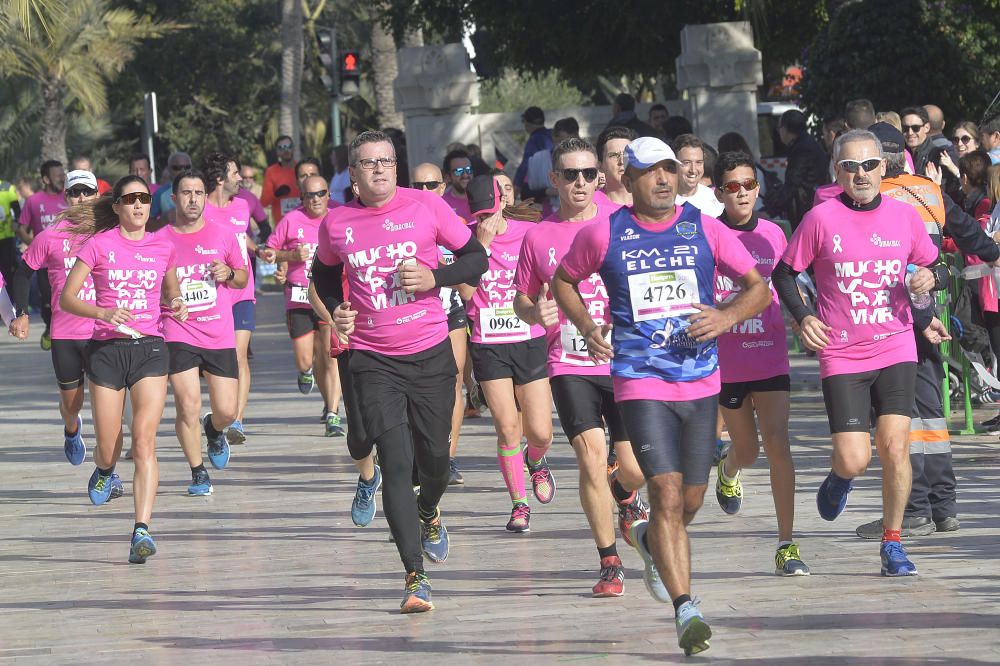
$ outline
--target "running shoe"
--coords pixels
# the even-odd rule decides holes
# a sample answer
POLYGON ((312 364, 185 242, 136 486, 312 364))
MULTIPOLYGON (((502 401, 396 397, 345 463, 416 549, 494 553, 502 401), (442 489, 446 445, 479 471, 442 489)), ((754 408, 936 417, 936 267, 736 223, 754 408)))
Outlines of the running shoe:
POLYGON ((208 431, 211 424, 211 414, 210 412, 205 415, 203 422, 203 427, 207 440, 207 450, 209 459, 213 467, 217 469, 224 469, 230 460, 230 447, 225 434, 221 431, 214 437, 209 436, 208 431))
POLYGON ((639 520, 632 523, 631 530, 631 543, 644 562, 644 583, 649 593, 654 599, 663 603, 671 603, 672 600, 661 579, 645 542, 645 537, 648 527, 648 520, 639 520))
POLYGON ((679 645, 684 651, 686 657, 705 651, 709 648, 709 640, 712 634, 711 630, 695 601, 687 601, 677 610, 676 625, 679 645))
POLYGON ((143 528, 137 528, 132 537, 130 553, 128 561, 134 564, 144 564, 147 558, 156 554, 156 546, 155 542, 147 530, 143 528))
POLYGON ((853 488, 853 481, 848 481, 841 492, 835 493, 832 480, 833 472, 831 471, 822 483, 817 492, 816 498, 818 511, 820 515, 824 520, 831 521, 835 520, 843 511, 847 505, 848 495, 853 488))
POLYGON ((457 462, 455 458, 449 458, 449 478, 448 485, 464 485, 464 478, 457 466, 457 462))
POLYGON ((881 558, 881 575, 890 577, 913 576, 919 575, 916 566, 909 560, 905 551, 901 543, 897 541, 882 541, 880 552, 881 558))
POLYGON ((992 418, 985 421, 980 424, 985 432, 990 433, 1000 431, 1000 413, 992 418))
POLYGON ((325 422, 325 437, 339 437, 344 436, 345 432, 342 426, 340 416, 336 413, 330 412, 325 422))
POLYGON ((42 350, 46 351, 50 351, 52 346, 52 342, 50 332, 51 331, 47 328, 42 334, 40 338, 40 346, 42 350))
POLYGON ((329 408, 325 405, 324 405, 320 420, 320 423, 326 423, 328 417, 330 413, 330 412, 329 408))
MULTIPOLYGON (((938 531, 935 522, 926 517, 904 517, 901 526, 900 537, 911 537, 928 536, 938 531)), ((883 519, 879 518, 856 528, 856 534, 863 539, 882 540, 884 527, 883 519)))
POLYGON ((88 482, 88 492, 91 502, 95 505, 101 505, 108 501, 112 492, 113 482, 113 473, 106 476, 100 474, 99 469, 95 467, 94 471, 88 482))
POLYGON ((592 596, 597 598, 616 597, 621 597, 624 593, 624 588, 625 572, 620 557, 616 555, 601 558, 601 566, 600 579, 595 585, 592 590, 592 596))
POLYGON ((810 575, 809 567, 802 561, 798 546, 795 542, 777 548, 775 557, 776 575, 783 576, 806 576, 810 575))
POLYGON ((441 512, 438 506, 434 519, 426 522, 423 518, 419 519, 423 552, 432 562, 439 563, 443 562, 447 559, 449 552, 449 539, 447 530, 441 519, 441 512))
POLYGON ((82 464, 86 457, 86 448, 85 443, 82 437, 82 418, 78 415, 76 420, 77 424, 76 432, 72 435, 67 435, 64 430, 64 452, 67 459, 72 465, 76 466, 82 464))
POLYGON ((352 503, 351 512, 352 520, 357 527, 365 527, 370 524, 374 517, 377 509, 375 496, 382 483, 382 476, 379 465, 374 465, 374 475, 370 483, 365 483, 359 475, 354 499, 352 503))
POLYGON ((518 533, 525 533, 530 531, 530 508, 526 503, 516 502, 513 506, 510 519, 506 525, 506 529, 511 532, 518 533))
POLYGON ((622 536, 628 545, 632 546, 631 537, 631 528, 632 524, 639 520, 648 521, 648 512, 649 508, 642 499, 637 489, 630 500, 619 504, 618 510, 619 514, 619 529, 622 536))
POLYGON ((231 445, 240 445, 245 444, 247 438, 242 424, 240 420, 235 420, 225 431, 226 438, 231 445))
POLYGON ((713 457, 713 465, 717 465, 725 456, 727 452, 727 443, 721 438, 717 440, 715 450, 713 457))
POLYGON ((109 500, 118 499, 124 495, 124 489, 123 484, 120 478, 116 473, 112 473, 111 478, 111 492, 109 496, 109 500))
POLYGON ((304 395, 307 395, 311 393, 315 385, 315 379, 313 370, 311 369, 307 371, 298 373, 297 381, 298 391, 304 395))
POLYGON ((527 456, 527 449, 525 449, 525 459, 532 482, 533 492, 537 500, 542 504, 548 504, 553 500, 556 490, 556 483, 544 455, 537 465, 532 463, 527 456))
POLYGON ((475 409, 478 415, 485 409, 488 407, 481 387, 479 383, 475 382, 472 387, 468 392, 469 404, 470 402, 472 408, 475 409))
POLYGON ((724 456, 717 464, 717 480, 715 488, 715 492, 718 503, 724 512, 729 515, 734 515, 739 512, 742 502, 742 486, 740 480, 740 472, 729 482, 724 481, 724 467, 726 456, 724 456))
POLYGON ((209 475, 206 470, 192 471, 192 481, 187 490, 189 496, 207 496, 213 494, 213 487, 211 483, 209 475))
POLYGON ((412 572, 406 575, 403 600, 400 605, 400 612, 404 614, 426 612, 435 609, 431 600, 431 586, 428 578, 424 573, 412 572))

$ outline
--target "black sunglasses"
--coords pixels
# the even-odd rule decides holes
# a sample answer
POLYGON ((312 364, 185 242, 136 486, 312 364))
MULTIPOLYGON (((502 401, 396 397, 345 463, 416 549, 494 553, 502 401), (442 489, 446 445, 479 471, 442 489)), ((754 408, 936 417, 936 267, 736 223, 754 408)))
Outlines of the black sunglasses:
POLYGON ((968 144, 973 141, 973 137, 970 135, 964 135, 960 136, 956 136, 952 138, 955 143, 968 144))
POLYGON ((902 131, 904 134, 908 132, 913 132, 911 133, 917 134, 923 128, 924 124, 919 124, 915 125, 902 125, 902 131))
POLYGON ((318 199, 324 197, 328 194, 328 190, 325 189, 317 191, 307 191, 302 194, 303 199, 307 199, 314 198, 318 199))
POLYGON ((147 205, 151 203, 152 197, 148 192, 133 192, 120 196, 116 201, 116 203, 131 205, 135 204, 138 200, 139 203, 147 205))
POLYGON ((581 169, 569 168, 561 169, 561 173, 566 182, 575 182, 581 174, 586 182, 593 182, 598 176, 598 168, 585 168, 581 169))
POLYGON ((98 190, 90 188, 84 187, 74 187, 66 192, 67 196, 74 198, 85 196, 93 196, 97 194, 98 190))
POLYGON ((418 189, 427 190, 435 190, 443 183, 440 181, 431 180, 433 181, 416 181, 412 183, 414 188, 418 189))

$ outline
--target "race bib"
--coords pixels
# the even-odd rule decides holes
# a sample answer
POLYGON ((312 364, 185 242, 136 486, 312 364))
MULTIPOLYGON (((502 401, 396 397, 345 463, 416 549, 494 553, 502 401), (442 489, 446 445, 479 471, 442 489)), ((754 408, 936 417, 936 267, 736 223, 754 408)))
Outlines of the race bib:
POLYGON ((633 320, 639 322, 660 319, 665 317, 691 314, 699 311, 691 306, 699 301, 699 292, 696 272, 692 269, 681 269, 672 271, 656 271, 628 276, 629 288, 633 320))
MULTIPOLYGON (((567 323, 560 326, 560 342, 562 350, 560 362, 572 365, 585 366, 591 366, 596 364, 590 357, 587 344, 584 337, 572 323, 567 323)), ((595 323, 601 324, 602 322, 595 321, 595 323)))
POLYGON ((280 200, 280 207, 282 216, 286 215, 300 206, 302 202, 300 198, 293 197, 289 197, 280 200))
POLYGON ((181 293, 189 312, 197 312, 206 310, 211 308, 216 304, 217 298, 217 287, 213 280, 200 280, 190 279, 180 283, 181 293))
POLYGON ((479 313, 480 338, 485 342, 517 342, 530 340, 530 326, 515 315, 512 305, 492 308, 480 308, 479 313))
POLYGON ((310 304, 308 293, 308 287, 292 285, 290 291, 290 301, 294 303, 306 304, 310 304))

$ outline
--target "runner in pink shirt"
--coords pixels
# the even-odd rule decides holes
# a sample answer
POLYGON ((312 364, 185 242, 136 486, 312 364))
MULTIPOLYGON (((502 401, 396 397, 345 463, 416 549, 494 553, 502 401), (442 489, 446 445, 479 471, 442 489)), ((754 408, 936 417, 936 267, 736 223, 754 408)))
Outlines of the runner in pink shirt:
POLYGON ((462 219, 470 223, 475 221, 469 206, 467 195, 467 189, 473 178, 472 164, 468 154, 462 150, 453 150, 446 155, 443 162, 443 173, 444 181, 448 186, 442 198, 454 211, 462 219))
MULTIPOLYGON (((743 496, 740 473, 757 460, 760 450, 758 423, 770 471, 771 488, 778 525, 778 543, 775 555, 775 574, 783 576, 809 575, 809 568, 802 560, 798 546, 793 540, 795 476, 788 435, 790 378, 785 324, 777 294, 771 289, 771 304, 762 313, 739 324, 717 339, 722 386, 719 403, 732 443, 728 453, 717 465, 716 498, 725 513, 734 514, 740 510, 743 496)), ((742 152, 728 152, 721 155, 715 165, 714 180, 718 185, 715 193, 726 209, 719 219, 731 228, 756 261, 758 272, 768 281, 787 244, 783 230, 772 222, 758 217, 755 208, 760 189, 752 156, 742 152)), ((729 277, 716 275, 716 299, 722 305, 740 292, 729 277)))
POLYGON ((604 177, 604 189, 595 193, 595 200, 600 205, 605 206, 612 205, 616 207, 632 204, 632 195, 625 187, 622 181, 625 172, 624 153, 626 146, 637 137, 636 132, 630 128, 619 126, 610 126, 600 133, 596 143, 600 170, 604 177))
POLYGON ((623 182, 632 195, 633 205, 614 212, 606 223, 593 223, 580 231, 559 267, 551 285, 558 305, 582 333, 592 359, 610 362, 615 394, 640 467, 650 488, 650 520, 632 523, 632 542, 645 563, 645 585, 655 599, 674 605, 679 646, 689 655, 706 650, 712 632, 690 595, 690 552, 686 527, 702 504, 714 450, 719 378, 715 338, 763 310, 769 304, 768 291, 751 255, 724 224, 690 206, 677 206, 679 163, 673 151, 659 139, 641 136, 626 146, 623 182), (577 285, 599 271, 608 292, 611 320, 597 325, 579 294, 577 285), (734 279, 743 291, 724 308, 713 308, 715 271, 734 279))
POLYGON ((133 418, 131 422, 135 519, 129 561, 140 565, 157 550, 148 530, 158 483, 155 438, 166 400, 168 353, 160 331, 161 303, 169 306, 172 316, 183 321, 188 314, 174 271, 176 254, 170 242, 161 236, 146 231, 151 201, 147 184, 138 176, 125 176, 115 184, 112 195, 74 209, 72 233, 85 239, 65 284, 59 305, 68 314, 96 319, 93 338, 87 350, 87 370, 97 441, 93 455, 96 466, 87 488, 92 502, 99 505, 107 501, 112 491, 112 475, 121 450, 119 438, 127 388, 130 394, 133 418), (96 305, 84 302, 78 295, 89 275, 93 275, 96 305))
POLYGON ((368 439, 360 451, 348 444, 353 460, 365 459, 377 444, 381 468, 376 466, 372 478, 360 480, 374 490, 384 474, 383 501, 387 518, 406 573, 402 613, 432 610, 431 587, 423 567, 423 554, 436 563, 447 559, 449 541, 438 504, 448 485, 448 437, 453 406, 456 369, 439 292, 440 285, 476 284, 486 267, 486 252, 448 205, 433 193, 396 187, 396 158, 391 140, 382 132, 366 130, 353 139, 349 150, 350 172, 360 198, 331 212, 322 224, 312 271, 316 292, 333 315, 339 334, 350 338, 350 369, 368 439), (410 478, 415 457, 419 471, 420 493, 415 503, 410 478), (439 245, 455 252, 455 263, 441 267, 439 245), (340 277, 346 270, 351 300, 345 301, 340 277))
POLYGON ((175 431, 191 470, 192 481, 188 488, 188 495, 203 496, 212 494, 213 487, 201 454, 201 432, 205 432, 209 460, 215 469, 224 469, 230 460, 230 446, 223 431, 237 418, 239 376, 231 297, 248 281, 248 268, 244 252, 235 235, 227 226, 210 223, 203 217, 206 198, 205 176, 197 172, 185 171, 175 177, 172 188, 175 213, 172 223, 158 233, 173 244, 176 255, 175 272, 189 315, 183 322, 167 315, 163 319, 163 332, 169 351, 169 378, 175 396, 176 412, 175 431), (205 378, 212 410, 201 419, 201 373, 205 378))
POLYGON ((330 334, 325 322, 312 308, 309 298, 310 268, 318 245, 320 225, 328 213, 329 190, 326 181, 321 175, 306 177, 300 185, 303 201, 302 206, 287 213, 277 225, 267 240, 267 248, 261 256, 265 261, 286 263, 284 292, 287 330, 291 339, 298 373, 298 390, 307 395, 318 381, 324 402, 325 436, 344 436, 337 409, 341 396, 335 395, 337 370, 335 359, 330 358, 330 334))
POLYGON ((471 328, 470 351, 475 376, 481 387, 493 418, 497 437, 497 459, 513 505, 506 530, 519 533, 530 531, 530 512, 525 489, 523 466, 527 462, 536 499, 543 504, 551 502, 557 488, 545 457, 552 440, 551 394, 547 377, 545 330, 540 324, 531 325, 519 319, 514 310, 514 277, 524 237, 536 224, 514 218, 517 208, 504 208, 498 183, 492 175, 473 178, 468 188, 470 210, 478 221, 473 225, 474 233, 489 255, 488 267, 477 287, 459 285, 471 328), (527 439, 527 447, 524 457, 521 450, 522 435, 527 439))
MULTIPOLYGON (((840 136, 833 145, 837 182, 845 193, 810 210, 799 225, 773 274, 775 288, 800 327, 804 344, 819 353, 821 379, 833 441, 832 470, 817 491, 817 506, 822 518, 832 521, 845 509, 853 478, 864 472, 871 460, 870 427, 874 407, 876 448, 883 466, 883 539, 881 547, 882 574, 890 576, 916 575, 917 571, 900 543, 900 530, 911 481, 908 434, 914 401, 917 353, 912 328, 913 318, 907 292, 926 293, 934 283, 932 272, 922 268, 913 273, 908 288, 904 281, 909 265, 926 266, 936 261, 938 253, 917 212, 907 204, 879 195, 879 187, 886 168, 880 141, 868 130, 852 130, 840 136), (794 282, 795 275, 812 266, 818 295, 815 314, 803 302, 794 282)), ((935 326, 946 339, 947 335, 939 321, 935 326)))
POLYGON ((248 271, 248 279, 245 285, 235 289, 226 284, 225 290, 232 305, 234 326, 236 333, 236 349, 239 373, 239 390, 236 420, 225 430, 230 445, 244 444, 246 440, 243 424, 251 383, 251 373, 249 363, 249 350, 252 334, 255 329, 255 290, 251 256, 256 253, 257 248, 251 236, 251 222, 250 211, 246 200, 236 197, 240 186, 239 165, 233 157, 220 153, 211 153, 203 161, 201 170, 206 180, 207 195, 203 215, 207 223, 222 225, 234 233, 243 252, 248 271))
MULTIPOLYGON (((645 482, 631 449, 623 421, 614 400, 609 363, 593 361, 577 328, 556 305, 549 292, 557 267, 580 230, 592 224, 607 224, 609 214, 617 208, 611 204, 599 205, 595 198, 598 164, 595 148, 587 142, 573 137, 555 146, 552 156, 554 170, 549 178, 559 197, 559 211, 528 231, 520 254, 515 281, 517 292, 514 309, 524 322, 545 325, 548 349, 548 372, 560 423, 574 450, 580 471, 580 500, 598 550, 601 576, 593 588, 594 597, 621 596, 624 592, 624 568, 617 551, 611 497, 619 507, 619 528, 627 542, 632 521, 649 518, 637 489, 645 482), (605 427, 618 454, 616 462, 606 467, 608 456, 605 427)), ((578 284, 579 293, 595 323, 609 321, 607 292, 600 274, 594 273, 578 284)))

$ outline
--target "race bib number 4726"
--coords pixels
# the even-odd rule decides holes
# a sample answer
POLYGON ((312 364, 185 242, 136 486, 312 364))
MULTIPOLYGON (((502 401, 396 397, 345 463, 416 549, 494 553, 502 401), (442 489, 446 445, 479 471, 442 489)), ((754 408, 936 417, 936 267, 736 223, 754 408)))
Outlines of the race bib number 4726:
POLYGON ((697 312, 691 305, 699 301, 698 279, 694 269, 681 269, 669 271, 658 271, 629 275, 628 279, 633 321, 638 322, 659 319, 670 316, 680 316, 697 312))

